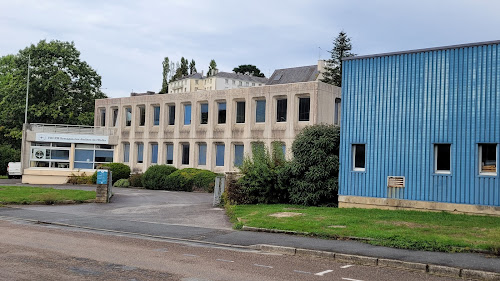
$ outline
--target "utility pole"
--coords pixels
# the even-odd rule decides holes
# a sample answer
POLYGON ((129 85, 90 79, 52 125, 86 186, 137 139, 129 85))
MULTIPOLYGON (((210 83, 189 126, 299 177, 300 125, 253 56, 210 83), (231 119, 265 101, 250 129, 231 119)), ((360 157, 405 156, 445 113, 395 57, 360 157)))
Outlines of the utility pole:
POLYGON ((27 120, 28 102, 29 85, 30 73, 30 55, 29 53, 28 60, 28 66, 27 83, 26 97, 25 114, 25 119, 24 123, 27 124, 28 120, 27 120))

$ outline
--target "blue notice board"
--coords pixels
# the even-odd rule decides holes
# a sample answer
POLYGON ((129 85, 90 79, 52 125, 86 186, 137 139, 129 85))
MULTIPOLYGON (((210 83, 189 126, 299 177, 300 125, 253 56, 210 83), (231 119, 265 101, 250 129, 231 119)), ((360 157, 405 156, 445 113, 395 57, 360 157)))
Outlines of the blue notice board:
POLYGON ((97 184, 107 184, 108 182, 108 170, 98 170, 97 173, 97 184))

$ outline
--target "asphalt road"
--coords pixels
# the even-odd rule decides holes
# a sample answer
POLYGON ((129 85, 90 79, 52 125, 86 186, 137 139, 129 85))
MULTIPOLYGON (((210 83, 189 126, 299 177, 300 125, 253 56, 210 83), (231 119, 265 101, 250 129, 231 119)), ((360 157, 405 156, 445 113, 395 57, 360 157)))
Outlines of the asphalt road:
POLYGON ((171 243, 156 239, 136 238, 128 236, 85 231, 75 231, 53 227, 14 222, 0 221, 0 280, 183 280, 187 281, 204 280, 340 280, 344 281, 413 280, 457 280, 457 279, 434 276, 422 273, 386 268, 365 266, 335 262, 327 259, 261 253, 256 251, 199 245, 195 243, 171 243))

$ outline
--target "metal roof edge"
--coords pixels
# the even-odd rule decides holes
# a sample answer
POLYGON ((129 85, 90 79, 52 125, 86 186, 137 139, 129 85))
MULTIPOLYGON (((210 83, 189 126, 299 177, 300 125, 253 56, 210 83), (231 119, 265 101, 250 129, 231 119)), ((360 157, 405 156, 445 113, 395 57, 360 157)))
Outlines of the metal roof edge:
POLYGON ((378 57, 389 56, 414 53, 434 51, 439 50, 443 50, 459 48, 471 47, 485 45, 500 44, 500 40, 495 40, 491 41, 486 41, 473 43, 469 43, 453 45, 438 47, 425 48, 421 49, 417 49, 405 51, 400 51, 392 52, 367 55, 348 57, 342 59, 343 61, 361 59, 378 57))

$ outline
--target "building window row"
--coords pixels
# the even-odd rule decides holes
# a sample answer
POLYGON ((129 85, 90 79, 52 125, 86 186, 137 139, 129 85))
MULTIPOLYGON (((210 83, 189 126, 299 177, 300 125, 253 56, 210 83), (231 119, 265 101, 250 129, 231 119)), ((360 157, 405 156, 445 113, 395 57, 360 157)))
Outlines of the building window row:
MULTIPOLYGON (((285 96, 281 98, 276 98, 275 111, 275 122, 279 123, 283 122, 287 122, 288 114, 288 100, 285 96)), ((300 96, 298 99, 298 121, 310 121, 310 115, 311 105, 309 96, 300 96)), ((254 123, 262 123, 266 122, 266 105, 267 101, 264 99, 255 99, 254 123)), ((235 103, 235 123, 247 123, 246 101, 238 100, 235 103)), ((217 118, 217 124, 226 124, 227 120, 227 105, 226 101, 216 101, 217 118)), ((198 124, 208 124, 209 116, 209 102, 201 102, 198 107, 200 119, 198 124)), ((189 125, 192 123, 192 112, 193 108, 191 103, 182 103, 183 114, 183 125, 189 125)), ((167 106, 167 125, 175 125, 176 107, 173 103, 167 106)), ((153 126, 160 126, 161 110, 159 105, 152 106, 153 114, 153 126)), ((138 122, 139 126, 145 126, 146 122, 146 106, 140 105, 137 110, 139 115, 138 122)), ((125 107, 125 126, 132 126, 132 107, 125 107)), ((106 110, 101 108, 100 113, 100 125, 105 126, 106 110)), ((118 108, 113 108, 113 126, 116 126, 118 112, 118 108)))
MULTIPOLYGON (((30 167, 57 168, 70 168, 70 164, 71 144, 69 143, 32 142, 31 146, 30 161, 30 167)), ((74 169, 95 169, 101 164, 113 162, 113 157, 114 151, 113 146, 109 145, 79 144, 75 144, 74 157, 74 169)))
MULTIPOLYGON (((479 175, 493 176, 497 176, 497 150, 498 144, 494 143, 479 143, 477 146, 479 168, 478 166, 479 175)), ((452 144, 448 143, 434 143, 434 173, 439 174, 451 174, 452 154, 451 152, 452 144)), ((365 144, 352 144, 352 171, 365 171, 366 159, 365 144)))

